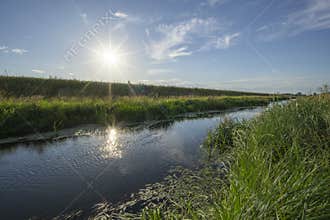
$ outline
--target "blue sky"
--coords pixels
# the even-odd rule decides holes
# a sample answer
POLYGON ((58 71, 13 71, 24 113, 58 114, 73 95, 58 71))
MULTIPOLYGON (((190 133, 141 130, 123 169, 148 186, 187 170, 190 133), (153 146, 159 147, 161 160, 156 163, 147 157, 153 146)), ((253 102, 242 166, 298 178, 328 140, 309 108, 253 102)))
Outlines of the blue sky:
POLYGON ((330 0, 196 0, 100 0, 96 1, 80 0, 2 0, 0 4, 0 72, 9 74, 42 77, 74 78, 88 80, 145 83, 194 87, 273 92, 306 92, 313 91, 322 84, 330 82, 330 0), (98 49, 110 45, 120 62, 115 65, 105 67, 96 56, 98 49))

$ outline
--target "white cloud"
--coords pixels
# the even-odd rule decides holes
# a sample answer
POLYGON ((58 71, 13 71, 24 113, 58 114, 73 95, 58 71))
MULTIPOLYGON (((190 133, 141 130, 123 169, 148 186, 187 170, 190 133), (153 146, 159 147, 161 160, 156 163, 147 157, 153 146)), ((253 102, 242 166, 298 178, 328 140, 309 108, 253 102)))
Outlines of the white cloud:
POLYGON ((238 38, 240 34, 241 33, 235 33, 231 35, 226 35, 222 38, 219 39, 217 45, 218 48, 227 48, 231 46, 233 44, 234 40, 238 38))
POLYGON ((225 35, 221 37, 216 38, 216 40, 212 42, 211 40, 211 45, 213 44, 215 48, 220 49, 226 49, 234 45, 237 39, 240 35, 240 34, 238 31, 237 33, 225 35))
POLYGON ((256 29, 256 32, 260 32, 268 29, 269 27, 266 25, 264 25, 256 29))
POLYGON ((315 30, 327 29, 330 28, 330 1, 328 0, 309 0, 306 8, 300 11, 295 12, 289 15, 287 20, 287 24, 289 25, 296 26, 296 30, 295 31, 297 34, 304 31, 315 30))
POLYGON ((114 15, 115 17, 124 19, 128 18, 128 14, 125 13, 120 11, 118 11, 114 13, 114 15))
POLYGON ((219 5, 221 5, 225 3, 226 2, 228 1, 226 0, 206 0, 206 4, 212 7, 219 5))
POLYGON ((156 68, 152 69, 149 69, 147 73, 152 76, 155 75, 162 75, 171 73, 175 72, 173 70, 164 68, 156 68))
POLYGON ((17 48, 11 49, 11 52, 14 53, 21 55, 23 55, 23 54, 28 52, 28 50, 17 48))
POLYGON ((9 52, 21 55, 23 55, 23 54, 28 52, 28 50, 17 48, 10 49, 9 47, 5 46, 0 46, 0 51, 4 53, 9 53, 9 52))
POLYGON ((114 25, 112 29, 115 31, 117 30, 121 30, 125 29, 127 25, 131 24, 135 24, 142 23, 143 21, 143 19, 137 16, 133 15, 128 15, 127 13, 120 11, 116 11, 118 12, 112 13, 112 15, 115 19, 115 21, 114 25))
MULTIPOLYGON (((208 38, 212 35, 216 35, 219 30, 221 29, 217 21, 213 18, 204 19, 198 18, 192 18, 192 19, 178 23, 169 25, 165 24, 159 25, 156 29, 154 34, 159 38, 156 40, 150 40, 146 46, 147 52, 152 59, 159 61, 174 59, 181 56, 187 56, 192 55, 193 51, 197 51, 207 43, 208 38)), ((146 30, 148 38, 152 36, 150 29, 146 30)))
POLYGON ((6 46, 0 46, 0 50, 5 50, 9 47, 6 46))
POLYGON ((45 71, 40 69, 32 69, 32 72, 36 73, 41 74, 45 73, 45 71))
POLYGON ((294 36, 307 31, 315 31, 319 30, 330 29, 330 0, 306 0, 304 6, 304 7, 285 16, 285 19, 280 21, 259 27, 256 31, 260 39, 267 41, 282 37, 294 36))
POLYGON ((168 56, 171 58, 174 58, 182 56, 188 56, 192 54, 192 51, 188 51, 187 47, 181 47, 177 49, 175 49, 169 52, 168 56))

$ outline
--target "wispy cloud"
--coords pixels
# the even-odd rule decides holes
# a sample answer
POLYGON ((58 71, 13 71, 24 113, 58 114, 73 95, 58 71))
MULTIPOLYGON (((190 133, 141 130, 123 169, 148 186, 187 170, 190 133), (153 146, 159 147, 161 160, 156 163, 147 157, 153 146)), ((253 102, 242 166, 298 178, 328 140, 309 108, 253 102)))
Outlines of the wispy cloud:
POLYGON ((203 48, 200 49, 202 50, 209 50, 213 48, 220 49, 226 49, 236 44, 237 40, 241 33, 239 32, 237 32, 232 34, 228 34, 218 37, 212 37, 203 48))
POLYGON ((306 8, 300 11, 295 12, 289 15, 288 18, 287 22, 288 24, 296 27, 295 33, 299 33, 304 31, 315 30, 327 29, 330 28, 330 1, 328 0, 309 0, 306 8))
POLYGON ((9 53, 9 48, 6 46, 0 46, 0 52, 7 53, 9 53))
POLYGON ((3 46, 5 45, 1 46, 0 47, 0 52, 6 53, 10 53, 10 52, 15 54, 22 55, 23 55, 23 54, 28 52, 28 50, 23 49, 19 48, 15 48, 11 49, 7 46, 3 46))
POLYGON ((3 50, 5 50, 9 48, 6 46, 0 46, 0 51, 3 50))
POLYGON ((168 56, 171 58, 174 58, 182 56, 188 56, 192 54, 192 51, 188 51, 188 48, 186 47, 181 47, 176 49, 175 49, 169 52, 168 56))
POLYGON ((201 4, 204 5, 208 5, 212 7, 221 5, 228 1, 229 0, 207 0, 201 4))
POLYGON ((11 49, 9 47, 5 46, 0 46, 0 52, 7 53, 11 52, 12 53, 20 55, 24 55, 23 54, 28 52, 27 50, 19 48, 15 48, 11 49))
POLYGON ((83 22, 83 23, 87 25, 89 22, 88 23, 88 18, 86 13, 81 13, 80 16, 83 22))
POLYGON ((11 52, 16 54, 23 55, 23 54, 28 52, 28 50, 17 48, 13 48, 15 49, 11 49, 11 52))
POLYGON ((206 45, 213 35, 213 38, 218 35, 218 33, 222 28, 217 21, 213 18, 202 19, 200 18, 192 18, 192 19, 177 23, 173 24, 165 24, 159 25, 153 33, 151 33, 150 29, 146 30, 147 35, 149 38, 154 37, 154 39, 150 39, 146 46, 147 52, 152 59, 159 61, 170 60, 179 57, 192 55, 194 51, 198 51, 206 45))
POLYGON ((238 32, 230 35, 226 35, 222 37, 218 38, 217 42, 216 47, 222 49, 228 48, 233 45, 235 41, 240 35, 240 33, 238 32))
POLYGON ((285 17, 285 19, 277 22, 261 26, 256 31, 261 39, 266 41, 271 40, 282 37, 295 36, 301 33, 308 31, 315 31, 319 30, 330 29, 330 0, 306 0, 304 6, 300 9, 292 12, 285 17))
POLYGON ((137 24, 137 23, 141 23, 145 22, 145 19, 141 17, 134 14, 130 14, 126 12, 120 11, 116 11, 113 15, 116 19, 117 17, 117 21, 121 21, 121 22, 137 24))
POLYGON ((125 12, 121 11, 117 11, 114 13, 112 13, 112 15, 115 19, 115 24, 114 22, 113 30, 116 30, 125 29, 128 24, 135 24, 143 23, 143 19, 140 17, 135 15, 129 14, 125 12))
POLYGON ((118 18, 124 18, 122 19, 128 18, 128 14, 125 13, 120 11, 118 11, 114 13, 114 17, 115 16, 118 18))
POLYGON ((32 69, 32 72, 36 73, 41 74, 45 73, 45 70, 37 69, 32 69))
POLYGON ((155 69, 150 69, 147 71, 148 75, 155 76, 155 75, 159 76, 157 75, 162 75, 171 73, 175 72, 173 70, 165 68, 153 68, 155 69))

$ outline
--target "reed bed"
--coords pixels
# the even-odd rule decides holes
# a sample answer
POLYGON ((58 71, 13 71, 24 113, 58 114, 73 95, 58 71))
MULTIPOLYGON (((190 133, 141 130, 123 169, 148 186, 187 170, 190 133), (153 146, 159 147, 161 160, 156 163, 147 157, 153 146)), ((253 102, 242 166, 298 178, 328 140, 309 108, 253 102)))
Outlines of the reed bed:
POLYGON ((122 83, 115 83, 91 81, 70 80, 64 79, 57 79, 53 78, 49 79, 43 78, 23 77, 5 76, 0 76, 0 95, 8 97, 19 97, 42 96, 47 98, 56 97, 77 97, 104 98, 108 97, 137 96, 163 97, 176 96, 238 96, 242 95, 251 96, 270 96, 270 94, 264 93, 257 93, 237 91, 220 90, 197 88, 187 88, 171 86, 160 86, 140 84, 122 83))
POLYGON ((197 170, 176 170, 163 182, 147 186, 129 201, 116 207, 103 206, 102 211, 90 218, 146 219, 151 220, 164 219, 286 219, 330 219, 330 170, 329 166, 330 156, 330 95, 323 95, 318 97, 300 98, 285 106, 275 106, 252 121, 225 121, 214 131, 210 133, 203 146, 206 155, 204 166, 197 170))
POLYGON ((58 129, 67 128, 88 123, 107 124, 115 125, 122 122, 141 122, 151 120, 169 119, 179 114, 190 112, 199 112, 213 110, 222 110, 235 107, 242 107, 264 105, 275 99, 281 99, 286 97, 250 96, 222 96, 218 97, 179 97, 161 98, 139 97, 122 97, 114 99, 86 98, 46 98, 40 97, 18 98, 12 98, 2 99, 0 103, 0 138, 5 138, 11 136, 17 136, 26 134, 43 132, 48 131, 57 131, 58 129))

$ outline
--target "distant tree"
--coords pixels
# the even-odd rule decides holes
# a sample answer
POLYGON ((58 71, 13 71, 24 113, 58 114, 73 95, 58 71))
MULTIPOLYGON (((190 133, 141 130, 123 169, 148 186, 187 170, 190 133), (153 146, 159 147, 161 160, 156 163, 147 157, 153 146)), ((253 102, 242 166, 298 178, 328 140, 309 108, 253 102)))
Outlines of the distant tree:
POLYGON ((319 88, 319 90, 322 94, 326 94, 330 93, 330 89, 328 84, 325 84, 319 88))

